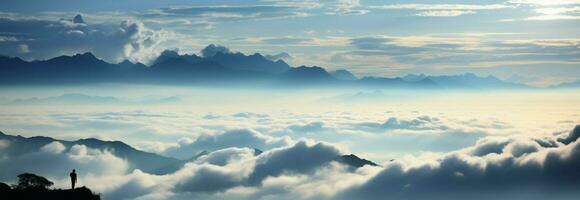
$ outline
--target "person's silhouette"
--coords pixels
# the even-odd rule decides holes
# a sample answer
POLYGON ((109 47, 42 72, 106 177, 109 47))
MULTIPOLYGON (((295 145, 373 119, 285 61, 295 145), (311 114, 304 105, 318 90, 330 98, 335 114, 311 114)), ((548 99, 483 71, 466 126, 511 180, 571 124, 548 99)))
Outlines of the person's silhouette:
POLYGON ((72 187, 72 189, 75 189, 75 185, 77 181, 77 175, 75 170, 74 168, 70 174, 71 181, 72 187))

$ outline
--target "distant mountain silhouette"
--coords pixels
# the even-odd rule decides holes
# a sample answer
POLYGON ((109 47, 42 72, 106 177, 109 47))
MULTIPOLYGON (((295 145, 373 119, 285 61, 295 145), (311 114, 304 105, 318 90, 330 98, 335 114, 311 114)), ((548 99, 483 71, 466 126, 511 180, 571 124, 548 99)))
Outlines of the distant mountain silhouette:
POLYGON ((78 104, 85 105, 89 104, 94 105, 121 104, 156 104, 175 103, 181 101, 181 98, 177 96, 173 96, 161 98, 147 98, 140 100, 134 100, 120 99, 115 97, 109 96, 97 96, 89 95, 78 93, 67 93, 62 95, 56 96, 51 96, 42 98, 36 97, 19 99, 15 99, 10 101, 2 102, 3 104, 14 105, 39 105, 56 104, 60 105, 64 104, 69 105, 76 105, 78 104))
POLYGON ((283 79, 287 81, 291 81, 301 83, 324 82, 326 83, 329 82, 337 80, 335 79, 324 69, 320 67, 315 66, 311 67, 303 66, 301 66, 296 68, 292 68, 283 74, 281 75, 283 79))
MULTIPOLYGON (((274 74, 279 74, 288 71, 291 67, 282 60, 273 61, 258 53, 250 55, 246 55, 242 53, 220 52, 216 52, 209 56, 203 57, 193 54, 187 54, 179 55, 176 51, 166 50, 160 54, 160 56, 155 60, 154 65, 166 61, 164 60, 179 58, 183 61, 190 64, 209 63, 213 63, 231 71, 247 71, 274 74)), ((211 48, 211 45, 205 48, 211 48)))
POLYGON ((145 69, 149 74, 155 74, 155 76, 149 77, 154 80, 158 80, 170 83, 173 82, 193 81, 198 81, 208 79, 220 79, 232 74, 234 73, 220 64, 216 62, 210 61, 206 61, 194 63, 191 63, 186 60, 186 58, 176 57, 168 57, 155 62, 155 64, 145 69))
POLYGON ((552 88, 580 88, 580 80, 578 80, 578 81, 562 83, 551 87, 552 88))
POLYGON ((143 68, 147 67, 147 66, 141 63, 134 63, 128 60, 125 60, 117 64, 120 68, 124 69, 139 68, 143 68))
MULTIPOLYGON (((362 167, 366 165, 375 166, 379 166, 379 165, 373 162, 366 159, 360 158, 353 154, 349 154, 351 155, 346 155, 338 156, 332 160, 330 161, 335 161, 348 166, 354 169, 362 167)), ((187 160, 190 161, 194 161, 198 159, 203 156, 209 155, 212 152, 205 150, 203 150, 194 156, 190 159, 187 160)), ((256 148, 252 148, 254 152, 254 156, 258 156, 262 154, 264 152, 261 150, 256 148)), ((307 156, 309 155, 305 155, 303 156, 307 156)))
POLYGON ((366 165, 375 166, 379 166, 379 165, 371 161, 364 159, 360 158, 357 156, 353 154, 349 154, 351 155, 343 155, 336 158, 334 160, 340 163, 356 168, 362 167, 366 165))
POLYGON ((205 58, 205 59, 219 63, 224 66, 230 69, 237 70, 245 71, 262 72, 273 74, 279 74, 290 70, 290 66, 282 60, 272 61, 266 58, 262 55, 258 53, 253 54, 247 56, 241 53, 226 53, 218 52, 213 56, 205 58))
POLYGON ((17 156, 37 151, 43 146, 55 141, 59 142, 68 147, 70 147, 76 144, 80 145, 84 145, 90 148, 105 150, 112 150, 111 153, 118 157, 125 159, 129 162, 131 168, 135 169, 139 169, 145 172, 156 174, 165 174, 173 172, 180 168, 186 162, 181 160, 176 159, 138 150, 120 141, 104 141, 92 138, 72 141, 59 140, 43 136, 27 137, 7 135, 1 132, 0 133, 0 140, 8 140, 12 145, 8 148, 3 149, 8 155, 17 156))
POLYGON ((44 98, 38 98, 36 97, 24 99, 18 99, 11 102, 8 104, 43 104, 60 103, 73 104, 77 103, 98 104, 120 103, 120 100, 114 97, 108 96, 91 96, 82 94, 72 93, 67 94, 63 94, 63 95, 44 98))
POLYGON ((347 70, 336 70, 329 73, 335 78, 339 80, 350 81, 358 80, 357 79, 357 77, 352 74, 352 73, 347 70))
POLYGON ((83 18, 82 15, 78 14, 73 18, 72 22, 76 24, 86 24, 86 23, 83 18))
POLYGON ((272 55, 267 55, 263 56, 270 60, 273 61, 275 61, 287 59, 293 59, 293 57, 289 54, 285 52, 283 52, 278 54, 272 55))
MULTIPOLYGON (((0 140, 5 140, 9 141, 11 145, 3 150, 7 155, 18 156, 38 151, 45 145, 55 141, 59 142, 69 148, 74 145, 84 145, 92 149, 107 150, 116 156, 124 159, 128 161, 132 169, 139 169, 145 172, 160 175, 166 174, 174 172, 183 167, 185 163, 197 160, 201 157, 210 154, 210 151, 202 151, 188 159, 182 160, 142 151, 136 149, 120 141, 104 141, 97 139, 91 138, 72 141, 59 140, 43 136, 27 137, 7 135, 0 131, 0 140)), ((367 165, 376 166, 378 165, 365 159, 360 158, 352 154, 337 157, 333 160, 354 168, 358 168, 367 165)), ((259 149, 253 148, 255 156, 259 156, 263 151, 259 149)))
POLYGON ((92 53, 85 53, 71 56, 60 56, 48 60, 27 62, 18 58, 0 57, 0 69, 3 73, 0 73, 0 83, 5 84, 72 84, 102 82, 112 82, 122 80, 125 75, 136 73, 137 69, 132 67, 128 68, 124 67, 122 68, 116 65, 105 62, 97 58, 92 53))
POLYGON ((69 85, 97 83, 134 83, 157 84, 226 84, 241 85, 238 83, 284 86, 324 84, 332 84, 368 87, 404 87, 433 89, 438 88, 459 88, 474 89, 497 88, 530 88, 525 85, 503 81, 492 76, 482 77, 469 73, 461 75, 442 76, 408 75, 402 78, 366 77, 359 79, 347 70, 340 70, 329 72, 318 66, 306 67, 308 66, 290 67, 282 58, 274 61, 258 53, 250 55, 231 52, 223 46, 210 45, 201 51, 205 53, 201 56, 194 54, 180 54, 176 51, 168 50, 162 52, 150 66, 126 60, 117 64, 109 63, 99 59, 91 53, 78 54, 71 56, 61 56, 46 60, 38 61, 25 61, 19 58, 0 56, 0 85, 69 85))
POLYGON ((378 77, 363 77, 363 78, 357 81, 356 83, 363 86, 368 86, 378 88, 386 87, 409 88, 419 88, 428 89, 439 88, 441 87, 437 84, 433 82, 428 81, 428 79, 423 80, 414 82, 405 81, 405 80, 399 77, 394 78, 378 77))
POLYGON ((257 156, 263 153, 263 151, 259 149, 255 148, 253 148, 254 152, 254 155, 257 156))
POLYGON ((402 79, 406 81, 413 82, 421 81, 422 80, 428 78, 425 74, 408 74, 402 77, 402 79))
POLYGON ((276 79, 277 75, 288 71, 292 68, 282 60, 272 61, 257 53, 252 55, 245 55, 241 53, 226 53, 218 52, 208 57, 201 57, 194 54, 188 55, 181 55, 174 51, 166 50, 155 60, 151 66, 147 66, 140 63, 134 63, 126 60, 117 64, 111 64, 97 58, 91 53, 78 54, 71 56, 60 56, 48 60, 27 62, 19 58, 0 56, 0 84, 74 84, 108 82, 154 83, 173 84, 194 83, 198 82, 232 80, 276 79))
POLYGON ((520 89, 531 88, 529 86, 521 84, 513 83, 501 80, 493 76, 481 77, 476 75, 472 73, 467 73, 460 75, 451 75, 433 76, 429 76, 422 74, 417 75, 415 74, 410 74, 401 78, 408 82, 420 83, 424 85, 430 85, 435 84, 440 87, 445 88, 458 88, 475 89, 498 88, 522 88, 520 89))
POLYGON ((203 61, 203 58, 194 54, 190 55, 184 54, 186 55, 180 55, 177 51, 171 50, 165 50, 157 57, 153 64, 154 65, 158 63, 164 62, 165 60, 174 58, 178 58, 182 59, 188 63, 195 64, 193 63, 198 63, 203 61))

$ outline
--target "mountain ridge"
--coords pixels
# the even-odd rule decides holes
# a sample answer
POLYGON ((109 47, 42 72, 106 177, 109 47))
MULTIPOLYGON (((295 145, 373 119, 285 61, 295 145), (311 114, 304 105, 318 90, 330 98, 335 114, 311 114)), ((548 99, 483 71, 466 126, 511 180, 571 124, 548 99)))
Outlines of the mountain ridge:
POLYGON ((580 80, 576 80, 578 81, 566 82, 559 84, 551 86, 550 88, 556 88, 560 89, 573 88, 580 88, 580 80))
MULTIPOLYGON (((26 155, 25 154, 39 151, 44 146, 53 142, 58 142, 64 145, 65 147, 70 148, 74 145, 83 145, 89 148, 104 151, 108 151, 116 156, 127 160, 131 169, 139 169, 148 173, 160 175, 171 173, 176 171, 185 165, 185 163, 194 161, 201 157, 213 153, 209 151, 202 151, 192 156, 191 158, 182 160, 175 158, 161 155, 136 149, 133 147, 121 141, 106 141, 94 138, 85 138, 72 141, 62 140, 44 136, 40 136, 24 137, 19 135, 15 136, 6 134, 0 131, 0 140, 5 140, 9 141, 11 145, 2 150, 9 155, 14 156, 26 155)), ((365 165, 378 166, 378 165, 366 159, 360 158, 353 154, 339 156, 333 160, 355 169, 365 165)), ((254 156, 260 155, 262 150, 250 147, 254 152, 254 156)))
POLYGON ((434 76, 422 74, 418 75, 409 74, 403 77, 394 77, 368 76, 357 78, 347 70, 328 71, 324 68, 317 66, 305 66, 293 67, 289 65, 282 59, 274 61, 259 53, 248 55, 242 53, 223 50, 199 56, 195 54, 180 54, 174 50, 165 50, 148 66, 141 63, 136 63, 126 60, 116 64, 103 61, 90 52, 68 56, 60 56, 45 60, 26 61, 16 57, 0 56, 0 85, 57 85, 103 83, 185 84, 221 84, 240 85, 240 83, 281 86, 320 85, 333 85, 363 87, 391 87, 437 89, 475 89, 508 88, 518 89, 533 88, 526 85, 513 83, 501 80, 493 76, 481 77, 471 73, 459 75, 444 75, 434 76))
POLYGON ((2 150, 11 155, 21 155, 39 150, 43 146, 53 142, 58 142, 69 148, 75 145, 84 145, 90 148, 109 151, 116 156, 128 160, 132 168, 137 168, 149 173, 158 174, 164 174, 172 172, 176 170, 184 164, 183 161, 173 158, 163 156, 156 154, 138 150, 120 141, 105 141, 93 138, 88 138, 71 141, 61 140, 43 136, 38 136, 28 137, 8 135, 0 131, 0 140, 8 140, 12 144, 11 147, 15 146, 17 147, 4 149, 2 150), (157 171, 160 169, 164 169, 167 171, 157 171))

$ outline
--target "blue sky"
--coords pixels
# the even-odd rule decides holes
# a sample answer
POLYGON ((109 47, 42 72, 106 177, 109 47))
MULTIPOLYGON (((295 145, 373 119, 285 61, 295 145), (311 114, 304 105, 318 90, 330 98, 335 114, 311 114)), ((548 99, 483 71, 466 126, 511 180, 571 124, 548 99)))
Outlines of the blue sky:
POLYGON ((27 59, 45 59, 59 55, 90 51, 106 61, 117 62, 127 59, 146 63, 152 61, 163 49, 177 49, 184 53, 196 53, 210 43, 224 45, 235 51, 250 53, 258 52, 272 55, 285 52, 291 56, 284 59, 294 65, 318 65, 330 69, 347 69, 358 75, 374 75, 397 76, 409 73, 450 74, 473 72, 482 75, 495 75, 503 78, 535 85, 546 85, 576 80, 580 72, 580 0, 428 1, 359 1, 355 0, 297 1, 273 0, 249 1, 192 1, 180 0, 158 1, 91 1, 65 0, 45 1, 7 0, 0 9, 0 54, 21 57, 27 59), (78 14, 82 15, 84 23, 70 23, 71 19, 78 14))

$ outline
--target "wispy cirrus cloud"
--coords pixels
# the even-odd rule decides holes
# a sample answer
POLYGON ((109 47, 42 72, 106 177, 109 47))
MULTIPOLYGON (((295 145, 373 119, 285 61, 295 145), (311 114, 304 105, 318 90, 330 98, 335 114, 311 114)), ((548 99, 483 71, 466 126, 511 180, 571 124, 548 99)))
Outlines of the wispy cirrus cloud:
POLYGON ((550 6, 569 5, 580 4, 580 1, 578 0, 511 0, 507 2, 509 3, 516 4, 525 4, 543 6, 550 6))
POLYGON ((418 11, 414 15, 425 17, 453 17, 471 14, 475 14, 482 11, 488 11, 506 9, 531 10, 541 15, 521 18, 516 18, 500 19, 501 22, 506 22, 524 20, 544 21, 553 20, 575 20, 580 19, 579 16, 580 12, 577 6, 580 5, 580 2, 575 0, 558 0, 554 1, 534 0, 513 0, 502 3, 490 4, 430 4, 412 3, 398 4, 376 5, 368 6, 368 8, 373 9, 400 10, 413 10, 418 11))
POLYGON ((331 11, 327 11, 326 14, 333 15, 363 15, 368 13, 371 12, 361 5, 360 0, 338 0, 333 4, 331 5, 329 9, 331 11))
MULTIPOLYGON (((580 16, 564 15, 543 15, 539 16, 536 16, 524 18, 523 20, 528 21, 541 21, 560 20, 580 20, 580 16)), ((516 20, 502 20, 505 21, 518 21, 516 20)))
POLYGON ((322 1, 308 0, 304 1, 284 0, 263 0, 260 2, 269 3, 275 5, 289 6, 298 7, 303 10, 307 10, 314 14, 333 15, 345 16, 352 15, 362 15, 366 14, 370 12, 365 6, 361 4, 360 0, 328 0, 322 1))
POLYGON ((275 5, 254 5, 228 6, 224 5, 222 6, 204 6, 182 7, 164 8, 152 9, 139 14, 138 16, 145 21, 156 22, 173 21, 179 19, 181 23, 190 24, 196 24, 204 23, 211 27, 218 23, 247 21, 256 20, 262 20, 277 19, 295 17, 305 17, 311 15, 302 11, 302 7, 275 5))
POLYGON ((450 11, 426 11, 415 14, 418 16, 427 17, 452 17, 464 15, 469 14, 473 14, 477 13, 473 11, 452 10, 450 11))
POLYGON ((423 10, 492 10, 499 9, 514 8, 514 6, 506 4, 414 4, 393 4, 373 6, 369 6, 369 8, 380 9, 402 9, 423 10))
POLYGON ((521 5, 521 7, 525 7, 532 10, 539 15, 522 18, 508 19, 500 20, 505 22, 518 21, 524 20, 525 21, 541 21, 564 20, 580 20, 580 1, 574 0, 556 0, 552 1, 532 0, 512 0, 507 2, 516 5, 521 5))
POLYGON ((360 65, 374 66, 391 65, 389 73, 395 74, 399 71, 406 71, 424 66, 423 71, 427 68, 451 68, 460 67, 465 69, 470 68, 498 68, 510 66, 531 64, 540 65, 559 65, 572 66, 578 63, 578 40, 574 38, 550 39, 506 39, 496 40, 497 36, 484 35, 460 35, 453 36, 443 35, 408 36, 372 36, 356 38, 351 38, 351 45, 354 49, 335 53, 332 57, 334 62, 342 62, 360 65), (382 59, 375 62, 371 62, 376 59, 382 59))
POLYGON ((514 8, 514 5, 504 4, 420 4, 411 3, 407 4, 395 4, 379 5, 369 6, 369 8, 376 9, 380 9, 391 10, 400 9, 420 11, 415 14, 416 16, 427 17, 452 17, 470 14, 475 14, 479 11, 486 10, 496 10, 501 9, 514 8))

